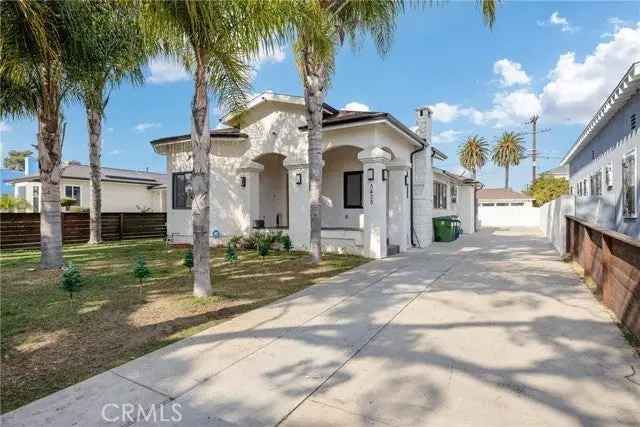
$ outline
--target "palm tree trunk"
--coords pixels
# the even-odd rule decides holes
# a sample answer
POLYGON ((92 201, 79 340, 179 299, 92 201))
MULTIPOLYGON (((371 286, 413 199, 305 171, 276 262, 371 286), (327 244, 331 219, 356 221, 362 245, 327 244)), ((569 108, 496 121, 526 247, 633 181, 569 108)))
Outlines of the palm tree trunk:
POLYGON ((310 197, 310 253, 312 263, 317 264, 321 261, 321 233, 322 221, 321 214, 322 168, 322 127, 324 95, 324 85, 326 80, 324 76, 324 67, 320 66, 314 67, 310 64, 305 64, 304 83, 304 88, 306 115, 308 130, 309 189, 310 197))
POLYGON ((60 201, 60 187, 62 151, 59 128, 59 88, 57 82, 46 79, 43 83, 43 94, 41 104, 38 109, 38 149, 40 176, 42 195, 40 221, 41 245, 41 268, 46 269, 63 267, 62 236, 60 201))
POLYGON ((509 187, 509 167, 508 163, 505 167, 505 189, 508 189, 509 187))
POLYGON ((193 244, 193 270, 194 286, 193 293, 197 298, 212 295, 212 288, 210 278, 209 253, 209 186, 210 164, 209 158, 210 148, 210 139, 208 121, 208 106, 206 68, 206 60, 204 52, 201 50, 196 52, 195 92, 192 104, 192 129, 191 134, 193 158, 192 183, 193 194, 192 209, 193 244))
POLYGON ((90 181, 90 235, 89 244, 98 244, 101 240, 101 114, 92 107, 87 106, 86 111, 88 124, 89 136, 90 181))

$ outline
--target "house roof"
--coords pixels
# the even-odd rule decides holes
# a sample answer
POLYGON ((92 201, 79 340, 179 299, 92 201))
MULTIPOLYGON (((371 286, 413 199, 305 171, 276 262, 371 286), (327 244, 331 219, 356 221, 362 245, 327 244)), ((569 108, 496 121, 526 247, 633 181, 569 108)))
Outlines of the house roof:
MULTIPOLYGON (((262 104, 269 102, 276 102, 299 105, 304 106, 305 104, 304 97, 292 95, 277 93, 270 91, 266 91, 256 96, 247 102, 245 109, 245 111, 252 109, 262 104)), ((220 122, 227 124, 240 113, 237 112, 234 112, 226 114, 220 118, 220 122)), ((325 113, 334 114, 338 112, 338 110, 326 103, 323 103, 323 109, 325 113)))
POLYGON ((472 178, 450 172, 440 168, 433 167, 433 171, 442 175, 448 176, 449 177, 463 184, 471 184, 480 183, 480 182, 472 178))
POLYGON ((624 75, 619 83, 605 100, 594 116, 588 123, 576 141, 561 161, 561 165, 565 165, 573 159, 626 103, 628 100, 640 90, 640 62, 634 62, 624 75))
MULTIPOLYGON (((229 127, 231 128, 214 129, 210 130, 210 138, 219 139, 244 139, 249 138, 247 134, 240 132, 238 128, 229 127)), ((150 144, 155 148, 156 146, 168 143, 186 142, 191 140, 191 134, 183 134, 181 135, 165 137, 157 139, 150 141, 150 144)))
POLYGON ((532 197, 520 192, 514 191, 512 189, 498 188, 486 188, 478 190, 477 195, 478 199, 485 200, 511 200, 516 199, 529 200, 533 200, 533 197, 532 197))
MULTIPOLYGON (((167 181, 167 175, 153 172, 136 171, 127 169, 111 168, 102 167, 101 169, 103 182, 113 182, 135 184, 145 185, 152 188, 165 185, 167 181)), ((85 180, 90 180, 90 167, 87 165, 72 163, 64 166, 62 172, 62 178, 85 180)), ((40 178, 39 173, 7 181, 11 183, 32 182, 39 182, 40 178)))
MULTIPOLYGON (((322 127, 330 129, 332 127, 355 123, 362 123, 383 120, 388 122, 414 141, 419 144, 424 144, 425 140, 419 136, 413 131, 389 113, 384 112, 358 111, 341 110, 333 114, 324 115, 322 127)), ((305 125, 298 128, 306 132, 307 126, 305 125)), ((438 151, 439 154, 443 155, 439 150, 438 151)), ((447 158, 445 154, 443 159, 447 158)))
POLYGON ((565 165, 561 165, 543 172, 541 175, 564 175, 568 176, 569 174, 569 166, 570 165, 566 164, 565 165))

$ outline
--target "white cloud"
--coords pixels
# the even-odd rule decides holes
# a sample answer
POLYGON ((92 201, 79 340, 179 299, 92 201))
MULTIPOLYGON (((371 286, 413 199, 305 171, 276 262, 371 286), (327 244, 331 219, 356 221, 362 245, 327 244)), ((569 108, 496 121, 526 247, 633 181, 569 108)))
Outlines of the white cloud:
POLYGON ((115 149, 111 151, 107 154, 111 155, 116 156, 122 153, 121 152, 119 149, 115 149))
POLYGON ((623 20, 617 17, 612 17, 607 19, 607 21, 613 28, 611 32, 607 32, 602 34, 601 37, 604 38, 613 37, 621 28, 625 27, 632 26, 632 22, 630 21, 623 20))
POLYGON ((572 33, 578 31, 579 27, 570 24, 567 18, 561 16, 558 11, 554 11, 549 18, 545 21, 537 21, 538 26, 545 26, 550 25, 555 26, 559 26, 562 32, 567 32, 572 33))
POLYGON ((0 133, 3 132, 8 132, 12 131, 12 127, 9 125, 4 121, 0 121, 0 133))
POLYGON ((583 123, 590 119, 604 100, 612 91, 632 62, 640 60, 640 22, 635 28, 629 27, 620 28, 613 36, 612 40, 598 44, 592 53, 586 56, 583 62, 578 61, 574 52, 568 52, 560 56, 554 68, 549 74, 549 81, 543 89, 540 99, 545 116, 560 122, 583 123))
POLYGON ((458 141, 463 132, 455 130, 450 129, 439 133, 433 134, 432 139, 433 143, 440 144, 447 144, 452 143, 458 141))
POLYGON ((112 127, 108 127, 106 130, 111 133, 112 132, 114 132, 114 128, 112 127))
POLYGON ((284 61, 286 57, 286 54, 283 48, 278 46, 273 49, 268 50, 261 48, 256 59, 253 62, 253 66, 258 70, 262 64, 269 63, 280 63, 284 61))
POLYGON ((509 60, 505 58, 506 59, 501 59, 495 62, 493 72, 501 77, 501 84, 506 87, 508 87, 519 84, 525 85, 531 82, 530 78, 522 68, 521 64, 509 60))
POLYGON ((459 107, 456 105, 449 104, 445 102, 440 102, 429 106, 433 113, 433 120, 441 122, 446 123, 450 122, 456 119, 460 114, 459 107))
POLYGON ((354 101, 348 103, 343 107, 342 108, 343 110, 354 111, 361 111, 366 112, 370 111, 370 107, 368 105, 358 102, 354 101))
POLYGON ((155 128, 161 127, 161 123, 153 122, 143 122, 134 126, 134 130, 137 132, 142 133, 150 129, 155 128))
POLYGON ((158 57, 150 60, 148 65, 150 74, 147 79, 150 83, 157 84, 171 83, 179 81, 190 80, 190 75, 186 69, 179 62, 172 58, 162 57, 158 57))

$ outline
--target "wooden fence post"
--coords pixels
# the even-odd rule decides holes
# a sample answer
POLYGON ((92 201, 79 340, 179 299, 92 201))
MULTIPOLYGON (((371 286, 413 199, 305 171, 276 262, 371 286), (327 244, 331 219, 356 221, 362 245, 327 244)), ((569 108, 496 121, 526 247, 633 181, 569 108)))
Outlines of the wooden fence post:
POLYGON ((119 228, 119 240, 123 240, 124 228, 124 213, 120 213, 119 228))

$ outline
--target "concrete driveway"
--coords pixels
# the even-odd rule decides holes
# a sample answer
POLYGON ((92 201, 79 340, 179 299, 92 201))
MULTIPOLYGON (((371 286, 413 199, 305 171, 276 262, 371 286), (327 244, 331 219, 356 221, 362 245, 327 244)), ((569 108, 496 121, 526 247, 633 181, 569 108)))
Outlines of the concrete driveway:
POLYGON ((570 268, 538 234, 525 230, 486 230, 450 244, 434 244, 431 248, 368 264, 261 309, 249 313, 26 406, 3 417, 3 426, 136 425, 152 424, 186 426, 357 426, 361 425, 502 426, 640 426, 640 362, 600 304, 589 293, 570 268))

